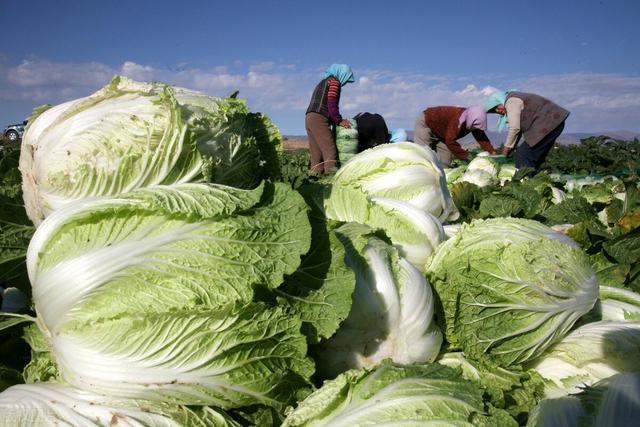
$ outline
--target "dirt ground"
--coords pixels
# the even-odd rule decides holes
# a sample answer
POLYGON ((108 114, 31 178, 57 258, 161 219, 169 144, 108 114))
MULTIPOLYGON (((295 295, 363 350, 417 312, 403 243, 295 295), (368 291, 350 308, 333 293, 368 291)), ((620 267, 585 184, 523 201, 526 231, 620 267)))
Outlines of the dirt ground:
POLYGON ((283 141, 283 147, 285 151, 293 151, 301 149, 308 149, 308 146, 306 137, 286 137, 283 141))

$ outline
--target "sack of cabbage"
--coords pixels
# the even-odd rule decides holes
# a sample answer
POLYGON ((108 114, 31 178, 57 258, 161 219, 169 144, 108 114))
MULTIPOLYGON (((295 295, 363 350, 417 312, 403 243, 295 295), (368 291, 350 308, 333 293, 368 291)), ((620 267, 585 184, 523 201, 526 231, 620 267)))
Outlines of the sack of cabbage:
POLYGON ((343 163, 351 159, 358 151, 358 135, 357 124, 355 120, 351 119, 350 118, 351 128, 347 128, 340 126, 336 126, 336 143, 338 150, 339 158, 342 164, 343 163))

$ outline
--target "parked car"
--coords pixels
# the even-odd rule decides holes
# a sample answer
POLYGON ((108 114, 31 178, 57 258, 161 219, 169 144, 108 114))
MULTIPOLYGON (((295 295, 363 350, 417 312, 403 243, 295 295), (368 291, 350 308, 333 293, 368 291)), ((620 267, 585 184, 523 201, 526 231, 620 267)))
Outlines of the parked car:
POLYGON ((23 133, 25 128, 27 124, 27 119, 21 123, 9 125, 3 130, 3 136, 10 141, 14 142, 22 138, 23 133))

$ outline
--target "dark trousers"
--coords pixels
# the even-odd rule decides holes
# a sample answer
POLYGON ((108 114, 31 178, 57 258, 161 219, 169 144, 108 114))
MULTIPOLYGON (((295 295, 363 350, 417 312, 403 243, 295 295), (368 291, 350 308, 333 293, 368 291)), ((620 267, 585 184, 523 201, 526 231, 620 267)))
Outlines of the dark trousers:
POLYGON ((515 160, 516 168, 532 167, 538 170, 546 158, 547 155, 564 129, 565 123, 564 121, 541 140, 533 147, 529 146, 526 142, 520 144, 516 151, 515 160))

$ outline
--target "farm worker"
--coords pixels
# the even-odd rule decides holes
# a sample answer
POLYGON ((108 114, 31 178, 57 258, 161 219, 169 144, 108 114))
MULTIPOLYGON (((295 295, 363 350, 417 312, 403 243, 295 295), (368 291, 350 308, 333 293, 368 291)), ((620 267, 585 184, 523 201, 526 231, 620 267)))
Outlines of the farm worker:
POLYGON ((465 161, 470 154, 456 141, 470 133, 486 152, 494 154, 495 150, 485 132, 487 125, 487 116, 485 110, 479 106, 472 106, 467 108, 450 106, 439 106, 428 108, 419 114, 416 120, 414 132, 414 142, 420 145, 427 146, 436 151, 444 167, 450 167, 452 162, 452 155, 465 161))
POLYGON ((380 114, 365 112, 361 112, 352 118, 356 121, 358 133, 358 146, 357 151, 360 152, 378 145, 385 144, 390 142, 390 136, 388 128, 384 119, 380 114))
POLYGON ((314 89, 309 106, 306 111, 305 124, 309 146, 312 171, 327 174, 337 169, 338 153, 332 126, 338 125, 349 129, 352 125, 348 119, 343 119, 339 111, 339 103, 342 86, 355 81, 353 72, 347 64, 333 64, 326 71, 323 78, 314 89))
POLYGON ((485 110, 489 113, 499 113, 498 130, 499 132, 508 126, 508 132, 502 151, 503 155, 508 155, 513 151, 523 134, 525 143, 517 148, 515 159, 516 168, 530 167, 539 169, 553 145, 564 129, 565 122, 570 113, 565 109, 545 98, 536 94, 514 91, 491 93, 485 104, 485 110))

